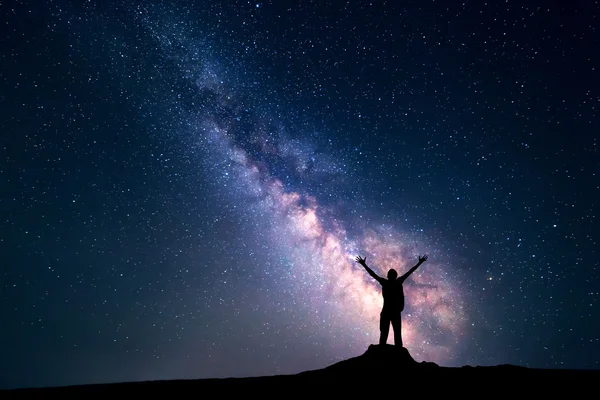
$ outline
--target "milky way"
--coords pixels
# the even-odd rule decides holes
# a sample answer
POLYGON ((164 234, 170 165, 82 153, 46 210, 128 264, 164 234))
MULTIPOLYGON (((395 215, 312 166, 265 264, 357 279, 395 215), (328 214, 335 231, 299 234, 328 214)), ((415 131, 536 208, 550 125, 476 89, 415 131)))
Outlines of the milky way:
MULTIPOLYGON (((466 319, 460 288, 452 277, 452 266, 435 262, 437 249, 428 243, 417 243, 413 235, 403 234, 401 221, 387 226, 364 222, 360 216, 336 217, 336 210, 341 207, 352 207, 352 195, 329 205, 322 205, 321 199, 301 183, 292 189, 289 174, 281 178, 274 169, 288 171, 309 181, 311 186, 332 175, 347 174, 343 161, 316 152, 310 142, 300 137, 291 138, 284 123, 276 118, 263 116, 251 106, 242 106, 234 84, 218 73, 219 67, 209 53, 178 29, 176 33, 143 17, 143 23, 151 28, 164 56, 178 65, 182 76, 193 86, 199 98, 210 99, 200 110, 191 108, 181 114, 195 157, 203 161, 202 168, 212 173, 212 178, 223 187, 226 196, 248 215, 257 232, 269 235, 273 250, 285 254, 285 261, 270 267, 277 276, 287 263, 293 266, 282 282, 296 303, 303 304, 319 334, 339 338, 344 348, 359 351, 378 340, 378 321, 382 303, 380 288, 353 259, 358 254, 367 256, 368 262, 379 275, 385 276, 389 268, 394 268, 402 274, 416 263, 418 254, 433 253, 429 261, 405 283, 407 307, 403 314, 403 335, 405 346, 418 358, 443 363, 451 362, 460 343, 466 319)), ((360 185, 351 187, 357 202, 359 192, 369 189, 360 185)))

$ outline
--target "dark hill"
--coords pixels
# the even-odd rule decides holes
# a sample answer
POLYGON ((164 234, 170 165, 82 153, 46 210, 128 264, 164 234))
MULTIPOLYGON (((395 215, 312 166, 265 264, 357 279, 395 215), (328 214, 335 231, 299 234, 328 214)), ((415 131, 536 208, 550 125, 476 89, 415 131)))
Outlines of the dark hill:
POLYGON ((90 396, 166 396, 175 398, 179 396, 221 396, 229 393, 292 396, 309 394, 321 397, 329 393, 333 395, 357 395, 363 392, 371 394, 387 393, 401 396, 408 393, 423 396, 440 395, 444 396, 457 395, 464 397, 484 397, 510 394, 515 396, 547 394, 558 395, 562 393, 573 395, 595 392, 595 384, 600 383, 600 370, 590 370, 534 369, 509 365, 486 367, 469 367, 453 368, 441 367, 434 363, 415 361, 406 349, 392 346, 371 345, 363 355, 339 362, 323 369, 302 372, 298 374, 260 377, 214 379, 156 381, 11 390, 0 391, 0 398, 86 398, 90 396))

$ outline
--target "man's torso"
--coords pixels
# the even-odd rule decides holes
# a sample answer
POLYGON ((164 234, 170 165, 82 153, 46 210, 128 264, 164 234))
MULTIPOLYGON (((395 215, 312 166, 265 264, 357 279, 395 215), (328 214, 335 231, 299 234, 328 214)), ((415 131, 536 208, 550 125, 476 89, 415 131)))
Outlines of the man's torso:
POLYGON ((395 280, 391 281, 387 280, 382 283, 382 294, 384 299, 383 312, 399 312, 403 311, 404 307, 404 298, 403 287, 402 283, 399 278, 395 280))

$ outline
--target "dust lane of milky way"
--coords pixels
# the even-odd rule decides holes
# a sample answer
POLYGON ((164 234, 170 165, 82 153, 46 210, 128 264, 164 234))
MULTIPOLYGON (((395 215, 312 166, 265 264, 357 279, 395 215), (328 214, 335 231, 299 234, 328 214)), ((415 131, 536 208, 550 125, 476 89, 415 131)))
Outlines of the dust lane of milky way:
MULTIPOLYGON (((382 304, 380 288, 353 259, 358 254, 367 256, 369 265, 383 277, 389 268, 396 268, 401 275, 416 262, 418 253, 437 251, 426 243, 418 243, 399 227, 363 225, 359 217, 336 218, 335 205, 322 205, 317 195, 312 195, 308 184, 304 189, 301 182, 294 189, 274 171, 268 160, 273 158, 292 171, 304 171, 315 156, 309 144, 284 134, 285 126, 273 117, 258 116, 259 112, 254 113, 251 127, 238 128, 253 109, 236 98, 235 78, 228 81, 227 73, 220 74, 218 61, 202 48, 203 44, 185 37, 179 23, 176 33, 144 16, 140 20, 152 33, 163 56, 178 65, 182 78, 187 79, 196 91, 198 98, 211 98, 212 104, 201 100, 202 108, 181 107, 179 111, 189 130, 183 134, 193 139, 192 151, 204 169, 211 172, 215 181, 225 174, 230 183, 222 189, 253 219, 252 225, 264 235, 269 235, 270 243, 294 265, 293 271, 282 276, 289 293, 296 297, 295 302, 308 308, 320 333, 338 338, 342 345, 363 348, 377 341, 379 312, 382 304), (349 227, 362 226, 359 234, 349 234, 349 227), (275 124, 279 131, 274 134, 264 127, 275 124), (255 146, 254 152, 244 149, 249 141, 255 146)), ((460 342, 467 317, 461 292, 452 277, 451 266, 437 264, 434 256, 405 283, 407 306, 403 316, 403 336, 405 345, 415 357, 441 363, 451 360, 460 342)), ((344 167, 331 156, 314 167, 325 175, 344 167)), ((390 330, 390 343, 394 333, 390 330)))

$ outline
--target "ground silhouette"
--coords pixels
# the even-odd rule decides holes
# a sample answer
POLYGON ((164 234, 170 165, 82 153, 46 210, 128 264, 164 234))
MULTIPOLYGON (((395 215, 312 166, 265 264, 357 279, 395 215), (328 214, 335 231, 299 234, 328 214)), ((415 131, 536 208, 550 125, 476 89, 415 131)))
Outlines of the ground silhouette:
POLYGON ((444 398, 457 395, 466 398, 488 396, 538 396, 542 394, 560 395, 564 389, 571 396, 582 395, 595 388, 600 378, 600 370, 584 370, 534 369, 509 365, 482 367, 464 367, 452 368, 439 366, 435 363, 415 361, 406 348, 389 345, 370 345, 364 354, 334 364, 322 369, 302 372, 298 374, 260 377, 188 380, 155 381, 33 389, 21 389, 0 391, 0 398, 87 398, 91 396, 156 396, 174 398, 181 396, 219 396, 231 394, 291 396, 306 395, 322 397, 343 395, 356 396, 362 393, 380 396, 386 394, 397 396, 412 394, 426 397, 437 396, 444 398))

